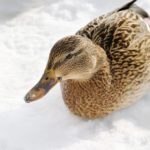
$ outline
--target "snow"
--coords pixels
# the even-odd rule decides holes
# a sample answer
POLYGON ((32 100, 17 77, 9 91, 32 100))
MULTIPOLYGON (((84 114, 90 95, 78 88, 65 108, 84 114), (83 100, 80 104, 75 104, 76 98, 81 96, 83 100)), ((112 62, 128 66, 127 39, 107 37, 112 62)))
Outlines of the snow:
MULTIPOLYGON (((101 149, 106 150, 150 150, 150 95, 146 95, 139 101, 126 109, 115 112, 111 115, 103 119, 89 120, 82 119, 70 113, 63 101, 59 85, 53 88, 42 100, 29 104, 25 104, 23 98, 26 93, 40 78, 48 59, 50 49, 57 40, 67 35, 73 34, 81 27, 95 17, 103 13, 110 11, 128 1, 126 0, 110 0, 108 4, 104 1, 90 0, 75 0, 77 1, 69 0, 44 0, 28 0, 24 1, 16 0, 0 0, 0 85, 0 150, 77 150, 97 150, 101 149)), ((137 3, 150 12, 150 2, 147 0, 142 0, 137 3)))

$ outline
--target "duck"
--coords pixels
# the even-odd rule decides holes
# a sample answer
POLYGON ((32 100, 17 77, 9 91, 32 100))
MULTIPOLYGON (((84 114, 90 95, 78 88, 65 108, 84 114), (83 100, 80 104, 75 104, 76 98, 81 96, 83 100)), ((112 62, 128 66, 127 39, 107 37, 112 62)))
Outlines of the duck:
POLYGON ((135 4, 136 0, 133 0, 113 11, 96 18, 76 32, 75 34, 64 37, 55 43, 50 52, 47 64, 44 72, 39 82, 25 95, 25 101, 28 103, 38 100, 48 93, 48 91, 58 83, 61 85, 62 96, 65 104, 72 113, 82 118, 91 119, 102 118, 118 110, 125 108, 138 100, 150 86, 150 41, 149 16, 146 11, 135 4))

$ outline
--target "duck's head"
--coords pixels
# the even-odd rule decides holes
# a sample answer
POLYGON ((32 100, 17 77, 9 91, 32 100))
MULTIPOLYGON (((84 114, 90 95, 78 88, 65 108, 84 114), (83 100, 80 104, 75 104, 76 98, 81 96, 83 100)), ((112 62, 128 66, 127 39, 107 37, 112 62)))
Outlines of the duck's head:
POLYGON ((62 39, 57 42, 56 43, 53 47, 50 53, 48 62, 44 73, 42 77, 38 83, 28 92, 25 98, 25 101, 28 102, 34 101, 42 97, 54 86, 60 81, 72 79, 73 80, 81 80, 83 81, 89 79, 97 70, 99 65, 100 66, 104 61, 104 56, 101 54, 99 54, 99 49, 100 47, 96 45, 90 40, 84 37, 77 35, 73 36, 69 36, 62 39))

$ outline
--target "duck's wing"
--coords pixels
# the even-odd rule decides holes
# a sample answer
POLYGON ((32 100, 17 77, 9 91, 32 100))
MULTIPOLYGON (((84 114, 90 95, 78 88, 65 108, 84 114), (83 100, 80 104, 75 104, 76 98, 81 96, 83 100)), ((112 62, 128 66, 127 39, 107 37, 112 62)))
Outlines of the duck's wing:
POLYGON ((124 10, 126 11, 121 11, 117 13, 115 13, 103 20, 100 25, 95 28, 92 33, 91 36, 92 41, 98 45, 100 45, 105 51, 107 55, 110 64, 110 68, 113 78, 114 82, 119 82, 123 87, 123 84, 127 85, 134 82, 138 82, 143 81, 140 78, 141 75, 146 76, 147 72, 147 68, 150 63, 150 32, 149 27, 145 24, 143 19, 141 17, 131 10, 124 10))
POLYGON ((113 11, 98 17, 99 18, 96 18, 85 26, 86 27, 81 28, 76 34, 81 35, 87 37, 91 39, 91 34, 92 34, 94 29, 98 26, 101 25, 102 22, 110 16, 118 12, 126 10, 130 10, 129 9, 135 12, 141 16, 143 18, 149 18, 149 16, 147 12, 143 9, 134 4, 137 0, 132 0, 132 1, 115 10, 113 11))
MULTIPOLYGON (((141 82, 146 83, 147 83, 150 78, 149 79, 150 57, 150 33, 146 33, 142 34, 138 36, 138 37, 134 39, 130 46, 128 48, 124 48, 119 50, 112 54, 113 55, 113 59, 111 60, 111 64, 110 66, 114 81, 114 82, 118 82, 123 85, 131 85, 129 84, 137 85, 136 89, 140 83, 141 85, 141 82)), ((132 89, 132 86, 128 87, 130 88, 131 87, 132 89)), ((131 92, 131 89, 127 89, 130 90, 131 92)))
POLYGON ((111 15, 104 19, 103 20, 98 26, 94 28, 90 35, 91 35, 90 39, 96 44, 103 48, 106 52, 108 56, 110 59, 116 57, 115 54, 116 52, 116 56, 119 50, 120 52, 120 49, 127 48, 131 45, 132 41, 142 34, 148 33, 150 32, 149 28, 142 18, 133 11, 131 10, 123 10, 125 11, 120 11, 111 15))

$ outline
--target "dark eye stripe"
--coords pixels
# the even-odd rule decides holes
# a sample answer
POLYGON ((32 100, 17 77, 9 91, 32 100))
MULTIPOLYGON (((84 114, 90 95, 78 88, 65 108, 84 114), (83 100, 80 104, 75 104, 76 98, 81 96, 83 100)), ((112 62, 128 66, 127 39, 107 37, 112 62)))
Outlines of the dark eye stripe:
POLYGON ((76 56, 83 52, 83 49, 80 49, 80 50, 72 55, 76 56))
POLYGON ((74 56, 76 56, 80 54, 81 52, 82 54, 83 49, 82 49, 77 52, 73 54, 68 54, 64 60, 60 62, 61 61, 56 62, 53 67, 55 69, 61 66, 62 65, 74 56))
POLYGON ((73 56, 73 54, 68 54, 65 59, 71 59, 73 56))

